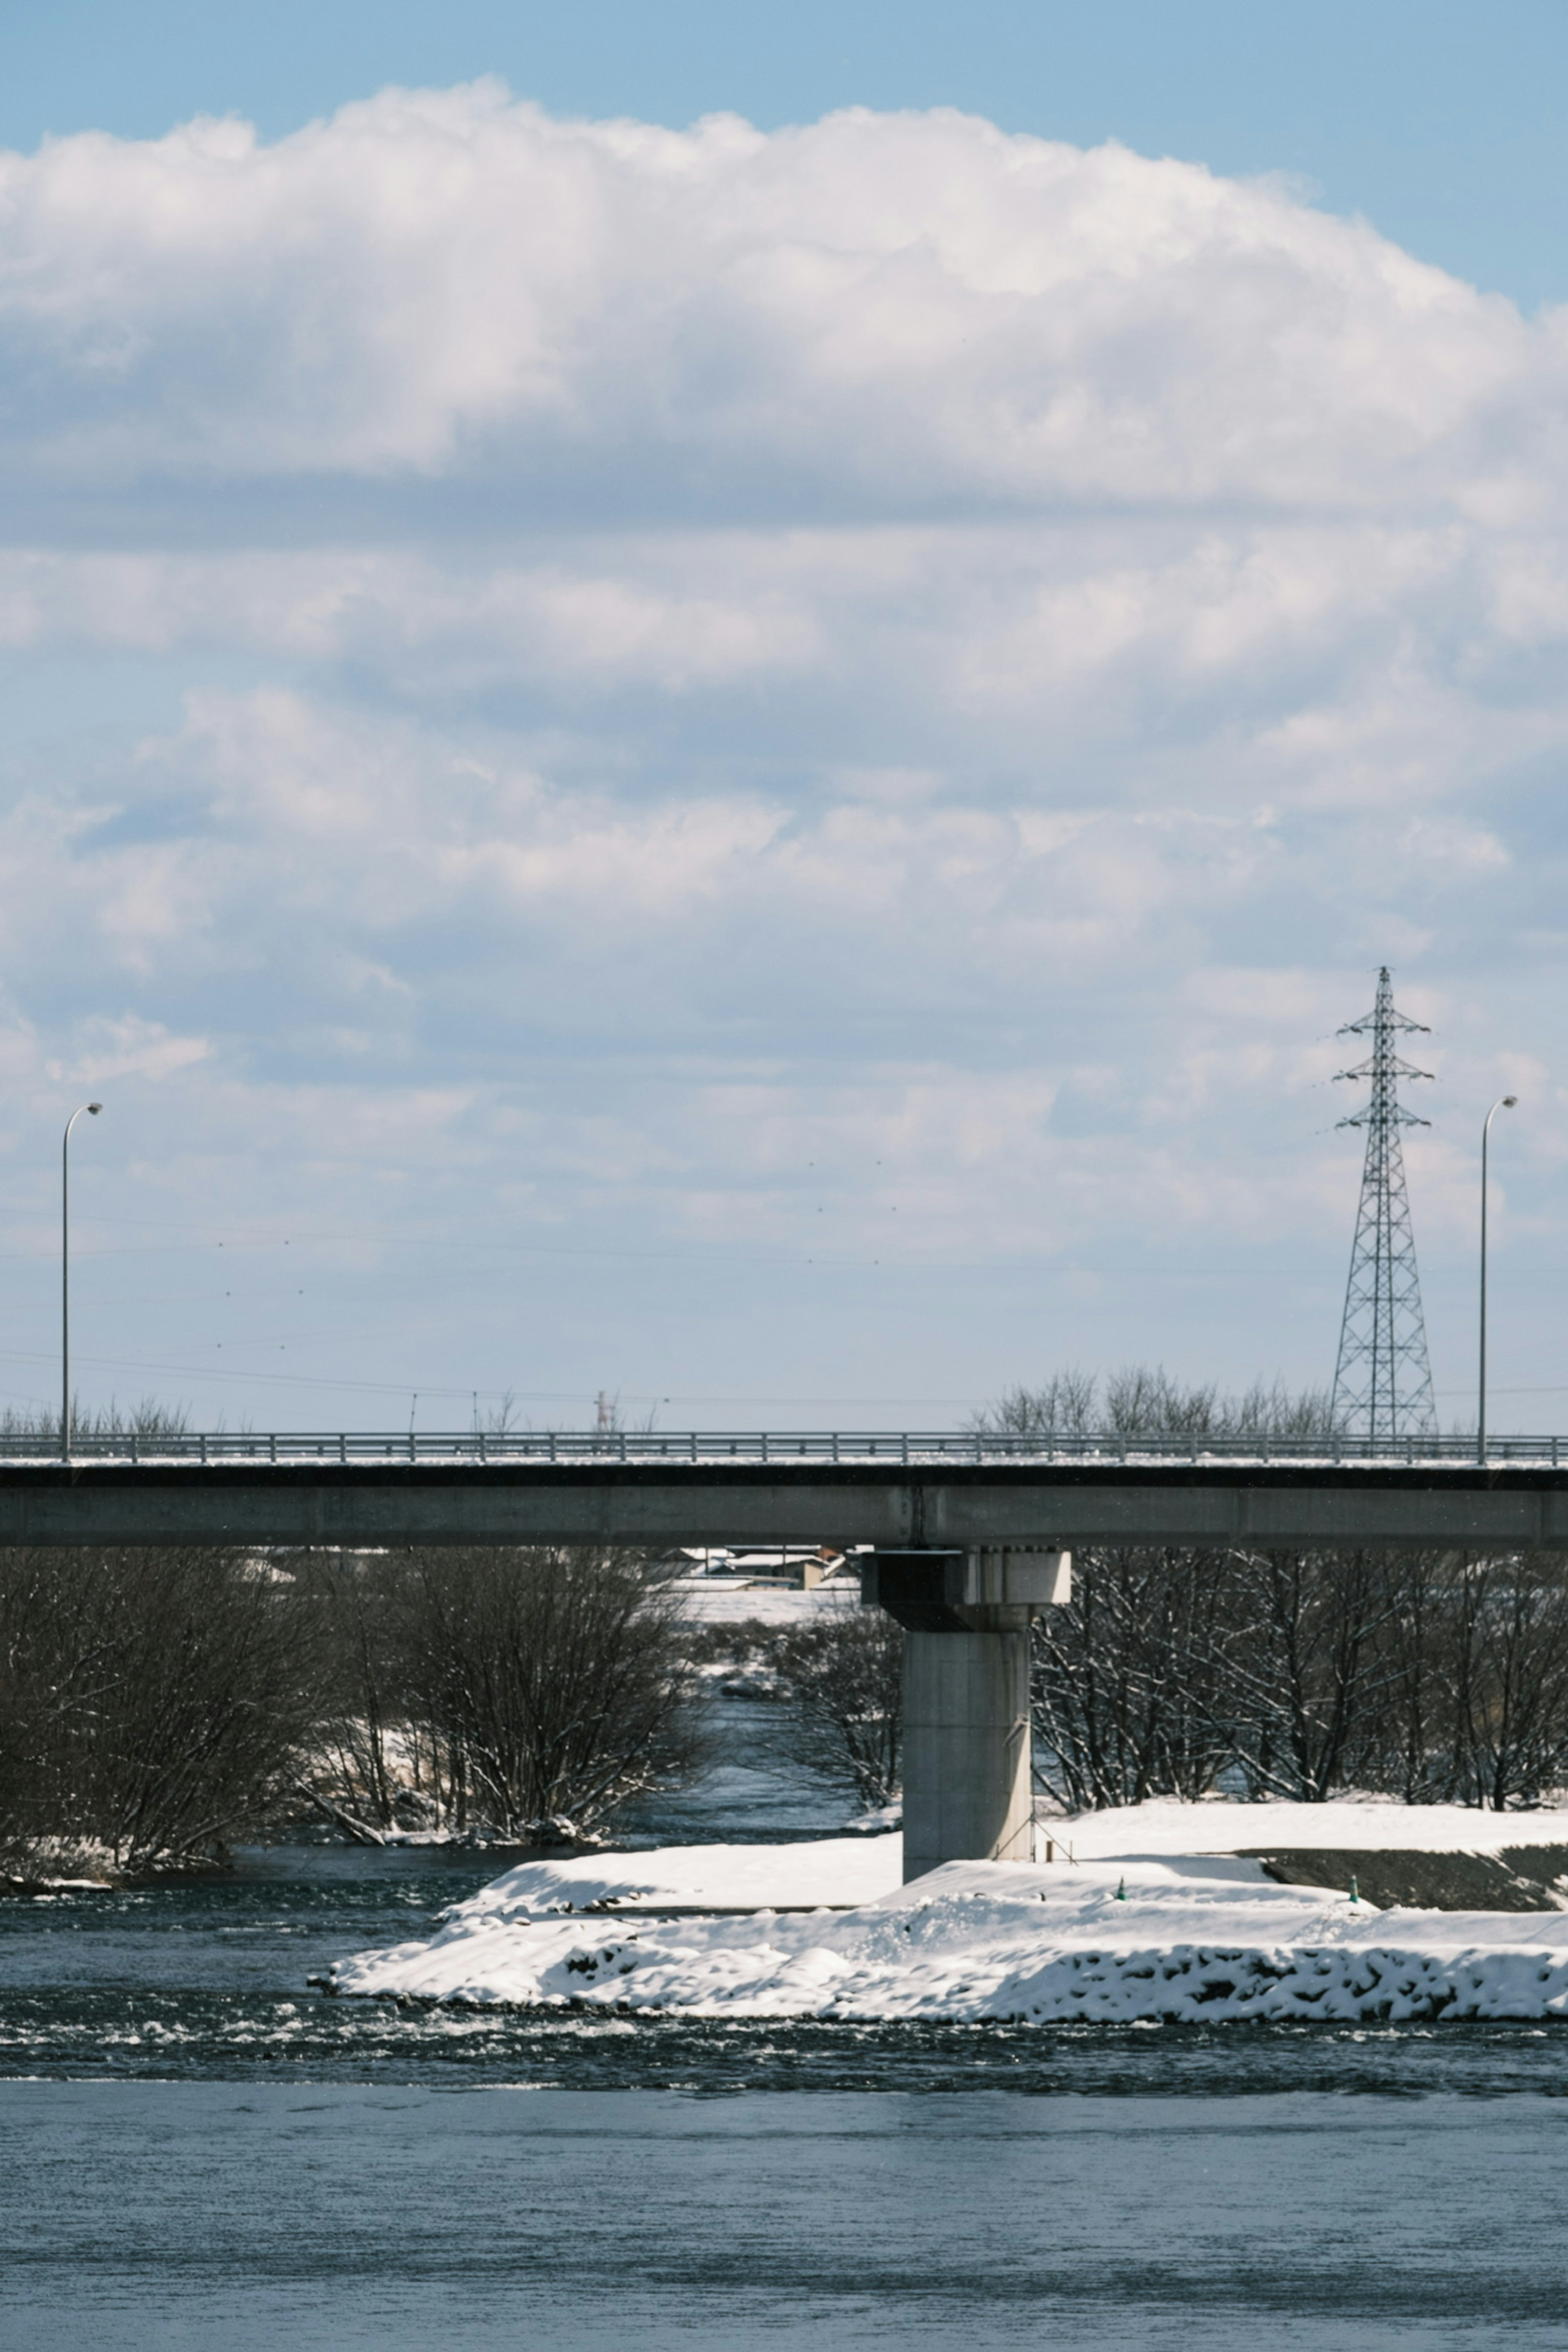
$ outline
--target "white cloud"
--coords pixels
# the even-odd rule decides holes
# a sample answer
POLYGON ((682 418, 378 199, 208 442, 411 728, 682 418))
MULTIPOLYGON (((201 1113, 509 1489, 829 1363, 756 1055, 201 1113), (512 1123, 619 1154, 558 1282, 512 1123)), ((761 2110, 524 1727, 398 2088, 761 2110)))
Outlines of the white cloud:
POLYGON ((854 499, 1322 499, 1380 507, 1393 495, 1506 511, 1535 450, 1556 440, 1564 338, 1413 261, 1364 226, 1319 216, 1278 190, 1110 146, 1084 154, 952 113, 879 117, 854 110, 770 137, 721 117, 678 134, 625 123, 557 122, 483 83, 453 92, 388 93, 267 147, 237 122, 197 121, 152 144, 70 137, 0 166, 0 343, 15 389, 8 446, 58 478, 411 473, 531 478, 675 467, 699 499, 702 478, 836 488, 854 499))
MULTIPOLYGON (((14 673, 61 681, 0 805, 0 894, 14 998, 0 1041, 16 1096, 76 1082, 121 1086, 152 1167, 159 1119, 189 1129, 182 1198, 340 1219, 345 1187, 406 1214, 533 1234, 805 1251, 907 1258, 1094 1254, 1100 1287, 1058 1351, 1128 1351, 1098 1318, 1127 1253, 1258 1251, 1338 1266, 1354 1181, 1326 1035, 1365 1003, 1381 960, 1435 1024, 1452 1129, 1413 1148, 1418 1224, 1460 1261, 1474 1199, 1468 1108, 1504 1065, 1552 1068, 1563 887, 1557 783, 1568 750, 1567 325, 1520 315, 1287 193, 1110 147, 1081 154, 956 115, 844 115, 794 131, 559 122, 485 86, 383 96, 269 147, 236 123, 195 123, 155 143, 76 137, 0 161, 0 457, 16 520, 0 552, 0 646, 14 673)), ((1209 1288, 1149 1351, 1294 1361, 1250 1297, 1209 1288)), ((1564 1102, 1546 1086, 1510 1149, 1552 1171, 1568 1143, 1564 1102)), ((1555 1234, 1558 1213, 1526 1186, 1513 1214, 1555 1234)))
POLYGON ((136 1076, 159 1081, 205 1059, 211 1048, 205 1039, 171 1035, 162 1024, 132 1014, 116 1021, 99 1017, 88 1022, 75 1057, 68 1062, 51 1060, 44 1067, 49 1079, 77 1085, 99 1085, 107 1080, 136 1076))

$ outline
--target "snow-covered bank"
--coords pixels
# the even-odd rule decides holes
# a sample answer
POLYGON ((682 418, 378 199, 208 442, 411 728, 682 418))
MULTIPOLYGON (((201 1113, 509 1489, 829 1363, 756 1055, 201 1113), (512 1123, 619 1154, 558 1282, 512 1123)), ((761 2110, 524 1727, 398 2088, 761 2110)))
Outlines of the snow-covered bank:
POLYGON ((1453 1805, 1405 1805, 1376 1797, 1317 1803, 1151 1801, 1141 1805, 1039 1823, 1042 1835, 1053 1835, 1079 1861, 1173 1853, 1211 1853, 1308 1849, 1492 1853, 1525 1845, 1568 1844, 1568 1809, 1501 1813, 1453 1805))
POLYGON ((1375 1911, 1340 1894, 1273 1884, 1256 1862, 1222 1857, 1172 1858, 1068 1868, 956 1863, 848 1912, 625 1921, 565 1915, 524 1917, 480 1895, 458 1908, 434 1940, 357 1956, 333 1972, 338 1992, 453 2001, 676 2011, 709 2016, 809 2015, 841 2019, 1186 2021, 1250 2018, 1531 2018, 1568 2014, 1568 1917, 1375 1911))
POLYGON ((1260 2018, 1524 2018, 1568 2015, 1568 1915, 1375 1909, 1339 1890, 1277 1883, 1237 1846, 1478 1852, 1568 1842, 1563 1815, 1485 1816, 1446 1808, 1169 1806, 1067 1823, 1077 1860, 1050 1865, 952 1864, 904 1888, 899 1837, 770 1847, 702 1847, 521 1865, 456 1908, 434 1939, 353 1956, 333 1970, 332 1990, 426 2000, 685 2011, 703 2015, 1033 2021, 1260 2018))

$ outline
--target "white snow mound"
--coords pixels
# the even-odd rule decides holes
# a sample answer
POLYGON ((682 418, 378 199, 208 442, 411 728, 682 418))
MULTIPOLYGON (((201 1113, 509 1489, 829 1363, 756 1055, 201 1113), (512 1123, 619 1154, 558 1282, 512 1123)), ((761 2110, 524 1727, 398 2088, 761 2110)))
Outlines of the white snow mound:
POLYGON ((563 1860, 523 1864, 497 1878, 447 1915, 449 1921, 501 1924, 594 1908, 754 1911, 765 1906, 794 1909, 861 1905, 900 1886, 902 1871, 902 1839, 894 1835, 866 1835, 774 1845, 718 1843, 628 1853, 595 1853, 563 1860))
POLYGON ((689 1849, 624 1859, 637 1867, 617 1874, 603 1858, 559 1865, 525 1864, 455 1909, 435 1938, 354 1956, 333 1970, 333 1990, 423 2000, 721 2016, 1031 2021, 1258 2019, 1530 2019, 1568 2014, 1568 1916, 1376 1910, 1336 1892, 1274 1884, 1256 1861, 1210 1854, 1046 1866, 955 1862, 907 1886, 889 1886, 849 1910, 700 1917, 585 1917, 562 1905, 617 1899, 639 1910, 691 1900, 700 1885, 714 1904, 734 1902, 744 1881, 765 1882, 780 1905, 817 1869, 837 1888, 835 1844, 886 1875, 900 1842, 892 1838, 792 1848, 689 1849))

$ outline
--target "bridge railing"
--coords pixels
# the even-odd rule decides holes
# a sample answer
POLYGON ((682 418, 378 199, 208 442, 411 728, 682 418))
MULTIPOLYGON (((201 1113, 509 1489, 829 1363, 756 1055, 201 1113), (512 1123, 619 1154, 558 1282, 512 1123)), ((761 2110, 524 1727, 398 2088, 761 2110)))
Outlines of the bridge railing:
MULTIPOLYGON (((1465 1465, 1476 1462, 1475 1438, 1461 1435, 1261 1440, 1202 1436, 1127 1439, 1112 1433, 929 1432, 217 1432, 84 1434, 72 1438, 72 1464, 192 1465, 411 1465, 603 1464, 692 1465, 825 1463, 940 1465, 943 1464, 1171 1465, 1465 1465)), ((1568 1437, 1512 1435, 1488 1439, 1487 1463, 1542 1465, 1568 1465, 1568 1437)), ((37 1434, 0 1434, 0 1463, 59 1463, 58 1447, 37 1434)))

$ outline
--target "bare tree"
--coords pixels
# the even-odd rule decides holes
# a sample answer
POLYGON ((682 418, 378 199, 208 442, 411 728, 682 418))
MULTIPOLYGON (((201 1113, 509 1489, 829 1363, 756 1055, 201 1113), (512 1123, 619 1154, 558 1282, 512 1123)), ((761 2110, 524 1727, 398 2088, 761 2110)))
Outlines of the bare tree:
POLYGON ((978 1433, 1031 1435, 1058 1433, 1067 1435, 1083 1435, 1095 1427, 1099 1388, 1097 1377, 1071 1369, 1052 1374, 1039 1389, 1017 1384, 973 1417, 970 1424, 978 1433))
POLYGON ((0 1553, 0 1823, 14 1855, 39 1838, 94 1844, 126 1873, 204 1862, 240 1830, 265 1818, 292 1780, 318 1705, 310 1643, 290 1583, 236 1551, 190 1548, 107 1550, 63 1548, 0 1553))
POLYGON ((322 1707, 300 1793, 353 1836, 376 1843, 388 1830, 429 1827, 440 1814, 436 1760, 407 1722, 405 1669, 408 1566, 405 1554, 322 1552, 289 1555, 291 1571, 311 1598, 323 1653, 322 1707))
POLYGON ((1560 1558, 1530 1555, 1464 1564, 1457 1574, 1450 1657, 1456 1694, 1456 1776, 1471 1801, 1496 1811, 1533 1802, 1568 1779, 1568 1581, 1560 1558))
POLYGON ((1162 1367, 1129 1366, 1109 1376, 1102 1386, 1098 1376, 1074 1368, 1055 1372, 1037 1389, 1018 1384, 973 1417, 969 1425, 981 1433, 1079 1436, 1102 1433, 1121 1438, 1251 1438, 1274 1442, 1333 1434, 1330 1394, 1324 1391, 1292 1391, 1280 1381, 1258 1381, 1238 1395, 1222 1395, 1215 1383, 1185 1383, 1162 1367))
MULTIPOLYGON (((122 1408, 112 1399, 108 1405, 89 1407, 73 1402, 72 1423, 74 1434, 84 1437, 182 1435, 190 1425, 186 1408, 167 1406, 150 1397, 132 1406, 122 1408)), ((58 1447, 61 1427, 58 1403, 49 1406, 37 1404, 20 1409, 9 1405, 0 1412, 0 1437, 35 1437, 58 1447)))
POLYGON ((848 1600, 828 1603, 816 1622, 781 1633, 771 1645, 771 1660, 793 1694, 793 1711, 778 1727, 777 1739, 792 1759, 819 1778, 848 1788, 866 1809, 881 1808, 898 1797, 901 1784, 903 1630, 881 1611, 848 1600))
POLYGON ((414 1735, 433 1759, 437 1799, 454 1828, 488 1827, 503 1836, 545 1842, 596 1834, 636 1796, 686 1778, 699 1759, 693 1685, 678 1605, 640 1558, 620 1549, 540 1547, 428 1550, 408 1554, 401 1612, 403 1708, 414 1735))
POLYGON ((1429 1550, 1390 1557, 1384 1566, 1390 1603, 1376 1633, 1380 1678, 1351 1740, 1346 1761, 1349 1777, 1359 1786, 1389 1791, 1406 1803, 1465 1801, 1468 1798, 1455 1736, 1464 1710, 1463 1607, 1456 1577, 1459 1564, 1453 1556, 1429 1550))
POLYGON ((1036 1622, 1032 1688, 1037 1733, 1037 1779, 1046 1792, 1068 1811, 1131 1804, 1162 1792, 1194 1799, 1206 1792, 1235 1751, 1227 1674, 1227 1634, 1234 1614, 1234 1563, 1226 1554, 1092 1547, 1075 1556, 1073 1601, 1043 1613, 1036 1622))
MULTIPOLYGON (((1229 1552, 1087 1546, 1075 1549, 1075 1600, 1037 1620, 1033 1679, 1037 1778, 1047 1794, 1071 1810, 1136 1802, 1156 1793, 1201 1796, 1237 1759, 1255 1691, 1247 1679, 1254 1629, 1260 1618, 1256 1564, 1229 1552)), ((1104 1381, 1078 1370, 1060 1371, 1036 1389, 1016 1388, 974 1421, 977 1429, 1022 1434, 1187 1439, 1239 1437, 1266 1442, 1326 1433, 1333 1427, 1326 1396, 1259 1382, 1238 1396, 1223 1396, 1214 1383, 1184 1383, 1162 1368, 1132 1366, 1104 1381)))
POLYGON ((1230 1708, 1237 1762, 1250 1795, 1321 1801, 1347 1781, 1351 1764, 1367 1752, 1368 1733, 1397 1685, 1397 1666, 1387 1639, 1398 1624, 1402 1571, 1396 1557, 1363 1550, 1355 1551, 1238 1553, 1237 1612, 1227 1645, 1230 1708))

